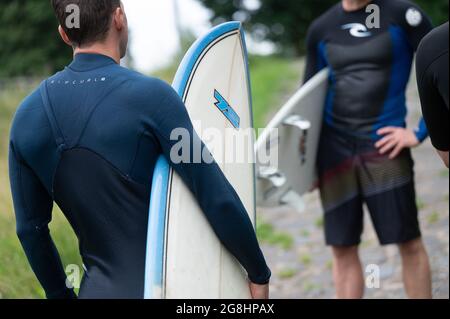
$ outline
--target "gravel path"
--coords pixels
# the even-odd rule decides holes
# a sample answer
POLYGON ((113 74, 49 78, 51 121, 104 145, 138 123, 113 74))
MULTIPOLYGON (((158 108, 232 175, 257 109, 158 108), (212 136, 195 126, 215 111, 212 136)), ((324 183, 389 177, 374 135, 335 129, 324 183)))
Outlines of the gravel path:
MULTIPOLYGON (((329 249, 324 246, 322 210, 317 192, 306 196, 306 212, 299 213, 285 207, 270 210, 260 209, 259 213, 262 223, 273 226, 274 231, 285 241, 274 240, 271 244, 264 243, 263 248, 274 273, 271 290, 272 298, 334 298, 334 292, 331 274, 331 254, 329 249)), ((449 175, 428 140, 425 144, 414 150, 414 158, 416 162, 416 180, 421 224, 426 245, 431 261, 433 272, 433 289, 435 298, 449 299, 449 175)), ((381 271, 381 287, 377 289, 367 289, 366 298, 405 298, 401 275, 400 260, 397 247, 391 246, 382 248, 379 245, 371 224, 367 215, 364 237, 361 247, 361 256, 365 265, 375 264, 379 266, 381 271)), ((419 100, 414 79, 412 79, 408 94, 409 104, 411 109, 410 124, 415 127, 420 114, 419 100)))

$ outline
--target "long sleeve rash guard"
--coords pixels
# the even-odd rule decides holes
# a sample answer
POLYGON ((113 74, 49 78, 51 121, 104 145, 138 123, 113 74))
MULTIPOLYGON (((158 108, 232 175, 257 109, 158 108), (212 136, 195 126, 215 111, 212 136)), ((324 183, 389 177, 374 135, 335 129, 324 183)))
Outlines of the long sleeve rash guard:
MULTIPOLYGON (((21 104, 15 116, 10 137, 10 178, 17 222, 17 232, 28 259, 48 298, 70 298, 75 296, 72 290, 66 287, 66 277, 60 258, 51 238, 48 225, 51 220, 53 202, 60 207, 73 228, 79 240, 80 251, 86 270, 79 294, 79 298, 143 298, 147 225, 152 176, 157 159, 163 153, 170 163, 170 150, 177 141, 170 140, 171 131, 176 128, 188 129, 192 139, 198 139, 184 105, 174 90, 162 81, 144 76, 121 67, 108 57, 94 54, 77 54, 71 65, 47 80, 21 104)), ((261 284, 268 283, 270 274, 250 220, 238 196, 216 163, 208 164, 171 163, 173 167, 195 196, 218 237, 224 245, 246 269, 252 282, 261 284)))
MULTIPOLYGON (((309 29, 307 43, 308 52, 305 82, 326 66, 331 70, 330 85, 325 108, 325 124, 343 133, 366 139, 378 140, 382 137, 376 133, 380 128, 388 126, 406 127, 407 104, 406 99, 406 89, 410 77, 414 54, 421 40, 432 28, 432 24, 423 11, 411 2, 404 0, 372 0, 369 7, 350 12, 344 10, 340 2, 316 20, 309 29), (379 25, 372 25, 367 22, 375 22, 370 17, 371 12, 379 15, 379 25)), ((423 142, 429 134, 422 118, 415 132, 418 139, 423 142)))
POLYGON ((421 99, 422 108, 425 120, 430 133, 431 140, 436 149, 447 153, 450 149, 449 104, 449 23, 447 22, 431 32, 424 38, 419 47, 417 55, 416 66, 418 87, 421 99))

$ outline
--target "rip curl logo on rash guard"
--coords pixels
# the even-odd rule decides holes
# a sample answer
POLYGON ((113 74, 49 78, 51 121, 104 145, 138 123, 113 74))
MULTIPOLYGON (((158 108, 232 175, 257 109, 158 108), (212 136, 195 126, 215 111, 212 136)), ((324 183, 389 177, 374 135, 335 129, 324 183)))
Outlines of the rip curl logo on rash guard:
POLYGON ((344 25, 342 27, 343 30, 349 30, 349 33, 354 37, 363 38, 372 36, 372 34, 365 25, 358 23, 352 23, 344 25))
POLYGON ((415 27, 419 26, 422 22, 423 18, 422 14, 418 9, 414 8, 411 8, 407 10, 406 15, 406 19, 409 25, 415 27))

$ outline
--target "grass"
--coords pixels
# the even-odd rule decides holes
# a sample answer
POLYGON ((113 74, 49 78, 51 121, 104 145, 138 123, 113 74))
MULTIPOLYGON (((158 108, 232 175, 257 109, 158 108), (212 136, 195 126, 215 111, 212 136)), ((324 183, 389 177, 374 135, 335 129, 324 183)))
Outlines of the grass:
POLYGON ((306 254, 301 256, 300 257, 300 262, 305 266, 310 266, 312 264, 313 260, 311 256, 311 255, 306 254))
POLYGON ((310 231, 306 230, 301 230, 300 232, 300 236, 304 238, 309 238, 311 235, 310 231))
POLYGON ((255 56, 250 58, 250 65, 252 84, 254 122, 255 128, 263 128, 267 123, 268 114, 278 108, 282 106, 280 101, 284 102, 286 96, 293 92, 297 86, 301 86, 299 78, 300 71, 295 62, 276 57, 259 57, 255 56))
POLYGON ((419 211, 420 211, 424 210, 427 206, 427 205, 423 200, 419 199, 418 198, 416 204, 419 211))
POLYGON ((448 169, 443 169, 445 170, 441 170, 439 174, 440 177, 445 178, 449 178, 449 175, 450 173, 448 169))
POLYGON ((290 250, 293 246, 294 242, 294 238, 290 234, 279 232, 274 229, 273 225, 267 223, 261 222, 263 223, 258 223, 257 231, 258 237, 261 242, 269 244, 269 245, 278 246, 285 250, 290 250))
POLYGON ((440 220, 440 214, 438 212, 434 212, 428 216, 427 219, 428 224, 431 225, 437 224, 440 220))
POLYGON ((323 229, 325 224, 324 224, 325 222, 323 217, 318 217, 320 218, 317 218, 315 222, 315 226, 320 229, 323 229))
POLYGON ((306 282, 303 286, 303 291, 306 293, 310 293, 315 291, 321 288, 320 287, 320 286, 311 282, 306 282))
MULTIPOLYGON (((15 233, 15 222, 9 186, 7 159, 9 130, 14 112, 19 103, 38 85, 40 81, 30 81, 29 83, 19 82, 11 84, 6 87, 0 87, 0 298, 45 298, 44 293, 33 273, 28 263, 15 233)), ((276 57, 252 57, 251 62, 251 71, 254 100, 255 120, 257 127, 263 126, 268 114, 274 107, 278 107, 283 96, 295 89, 297 82, 296 77, 301 73, 296 68, 297 63, 276 57)), ((50 226, 51 234, 60 253, 64 266, 73 264, 81 265, 76 237, 59 209, 55 208, 52 222, 50 226)), ((270 234, 270 242, 280 246, 285 249, 290 249, 293 244, 293 238, 287 234, 276 232, 270 234)), ((176 67, 169 67, 154 74, 170 83, 176 70, 176 67)))
POLYGON ((372 240, 364 240, 360 245, 361 248, 364 249, 371 247, 373 244, 372 240))
POLYGON ((280 271, 278 275, 280 278, 286 280, 286 279, 290 279, 296 276, 297 272, 295 269, 285 269, 281 271, 280 271))

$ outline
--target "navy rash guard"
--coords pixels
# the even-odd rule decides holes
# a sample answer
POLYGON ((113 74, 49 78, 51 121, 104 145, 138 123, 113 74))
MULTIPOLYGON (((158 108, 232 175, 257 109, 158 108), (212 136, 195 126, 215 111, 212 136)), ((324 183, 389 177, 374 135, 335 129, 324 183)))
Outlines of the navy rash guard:
MULTIPOLYGON (((350 12, 345 11, 340 2, 316 20, 309 29, 307 43, 308 52, 305 82, 311 78, 320 70, 327 67, 331 69, 330 83, 325 112, 325 124, 344 134, 348 134, 358 138, 377 140, 381 138, 376 132, 386 126, 406 127, 407 106, 405 93, 410 76, 414 54, 421 40, 433 28, 430 20, 416 5, 404 0, 373 0, 370 4, 379 7, 380 21, 379 28, 369 28, 367 22, 373 22, 369 19, 370 13, 366 12, 366 8, 350 12)), ((419 141, 424 141, 428 136, 428 132, 423 118, 415 132, 419 141)))
POLYGON ((449 99, 449 24, 448 22, 429 33, 422 41, 418 50, 416 64, 418 86, 421 99, 422 108, 425 120, 429 129, 432 143, 436 149, 445 152, 450 151, 449 99))
MULTIPOLYGON (((10 141, 10 177, 17 222, 17 232, 28 259, 48 298, 75 298, 73 290, 66 287, 66 277, 62 263, 50 235, 48 225, 52 217, 52 207, 54 202, 61 208, 79 239, 79 249, 86 269, 78 298, 143 298, 146 242, 149 204, 152 176, 157 159, 163 153, 170 162, 170 149, 177 141, 170 141, 171 130, 182 127, 190 132, 193 139, 198 139, 183 103, 174 90, 167 84, 121 67, 111 58, 94 54, 78 54, 69 66, 46 81, 24 101, 18 109, 13 122, 10 141)), ((195 196, 221 242, 234 255, 247 271, 251 281, 260 284, 268 283, 270 274, 250 220, 238 196, 216 163, 171 164, 195 196)))

